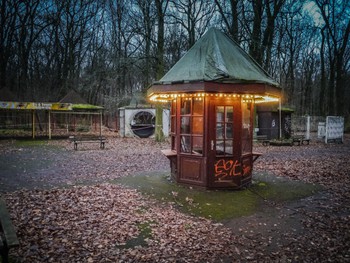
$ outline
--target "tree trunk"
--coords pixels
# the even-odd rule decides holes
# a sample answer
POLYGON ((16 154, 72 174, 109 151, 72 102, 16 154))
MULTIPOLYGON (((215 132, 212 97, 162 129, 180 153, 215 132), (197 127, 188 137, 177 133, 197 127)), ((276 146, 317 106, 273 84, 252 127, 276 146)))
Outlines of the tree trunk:
POLYGON ((320 114, 323 115, 324 115, 326 111, 325 102, 326 81, 325 62, 325 38, 324 34, 325 26, 321 31, 321 41, 320 56, 321 72, 320 85, 319 104, 320 114))
MULTIPOLYGON (((156 4, 157 12, 158 25, 157 48, 157 56, 156 73, 156 77, 158 81, 164 74, 164 18, 168 3, 168 0, 155 0, 156 4)), ((155 139, 157 142, 161 142, 165 140, 163 129, 163 105, 157 102, 156 107, 156 120, 155 135, 155 139)))
POLYGON ((261 26, 263 11, 262 0, 256 0, 258 1, 253 1, 253 6, 254 16, 253 27, 252 31, 250 44, 249 49, 249 53, 260 65, 262 61, 261 48, 261 26))

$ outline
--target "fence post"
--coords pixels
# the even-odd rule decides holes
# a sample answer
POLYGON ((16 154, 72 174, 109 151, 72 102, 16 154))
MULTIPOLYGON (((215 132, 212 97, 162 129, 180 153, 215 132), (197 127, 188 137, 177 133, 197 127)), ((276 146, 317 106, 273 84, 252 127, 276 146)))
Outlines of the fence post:
POLYGON ((51 140, 51 112, 52 111, 48 110, 48 126, 49 140, 51 140))
POLYGON ((32 110, 32 139, 35 139, 35 110, 32 110))
POLYGON ((281 102, 281 98, 279 98, 279 139, 283 138, 282 137, 282 109, 281 102))
POLYGON ((312 117, 308 116, 306 118, 307 123, 306 124, 306 134, 305 136, 307 140, 310 140, 310 136, 311 122, 311 118, 312 117))

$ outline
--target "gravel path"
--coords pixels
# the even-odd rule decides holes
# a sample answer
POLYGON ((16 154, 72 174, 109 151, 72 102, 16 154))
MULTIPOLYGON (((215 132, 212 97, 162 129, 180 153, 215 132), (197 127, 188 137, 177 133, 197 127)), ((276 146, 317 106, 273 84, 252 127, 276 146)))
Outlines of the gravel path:
POLYGON ((79 151, 73 151, 73 145, 66 140, 60 140, 49 142, 48 144, 36 146, 23 144, 13 141, 0 141, 0 169, 1 173, 0 182, 0 191, 11 191, 23 188, 33 189, 34 188, 46 188, 59 186, 104 182, 139 172, 144 172, 156 170, 159 171, 168 170, 169 163, 168 159, 161 154, 160 150, 168 147, 168 143, 157 143, 151 140, 143 140, 131 138, 120 139, 110 137, 105 150, 100 150, 98 144, 87 144, 79 145, 79 151))

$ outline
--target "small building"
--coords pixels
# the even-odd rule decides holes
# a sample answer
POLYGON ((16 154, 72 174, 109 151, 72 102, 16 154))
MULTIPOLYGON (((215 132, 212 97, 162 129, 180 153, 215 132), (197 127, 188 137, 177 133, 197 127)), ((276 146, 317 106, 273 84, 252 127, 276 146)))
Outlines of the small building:
POLYGON ((270 103, 268 104, 262 104, 258 105, 256 110, 257 116, 257 135, 263 136, 262 135, 266 136, 267 140, 279 139, 280 137, 285 139, 289 139, 292 135, 292 114, 294 110, 287 108, 283 108, 279 109, 279 103, 270 103))
MULTIPOLYGON (((150 107, 131 106, 119 108, 119 135, 122 137, 132 137, 147 138, 153 136, 155 132, 155 109, 150 107)), ((163 109, 163 123, 162 127, 164 136, 167 137, 169 136, 169 109, 163 109)))
POLYGON ((103 107, 88 104, 75 92, 71 90, 60 102, 25 102, 11 101, 4 96, 0 102, 0 128, 7 132, 3 136, 19 137, 22 134, 28 136, 30 132, 33 139, 39 136, 47 136, 50 140, 52 135, 59 136, 69 136, 71 132, 75 133, 86 132, 99 132, 100 136, 102 133, 102 119, 103 107), (23 129, 23 133, 16 132, 23 129), (12 134, 11 131, 17 131, 12 134))
POLYGON ((175 64, 163 78, 152 84, 148 91, 149 98, 154 101, 163 101, 171 103, 170 122, 171 149, 162 151, 170 160, 172 178, 178 183, 207 188, 227 189, 238 189, 251 184, 253 163, 259 155, 252 150, 253 134, 254 107, 256 103, 279 101, 280 93, 279 85, 241 48, 230 38, 219 30, 212 28, 175 64))

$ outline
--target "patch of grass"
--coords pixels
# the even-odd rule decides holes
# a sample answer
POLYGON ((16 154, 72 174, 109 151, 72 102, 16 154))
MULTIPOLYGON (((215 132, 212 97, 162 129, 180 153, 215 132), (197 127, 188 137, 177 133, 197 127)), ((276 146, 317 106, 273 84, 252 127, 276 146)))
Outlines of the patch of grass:
POLYGON ((303 198, 314 194, 324 189, 322 186, 314 184, 301 182, 302 181, 294 181, 283 178, 274 177, 270 175, 266 174, 261 174, 256 176, 254 181, 250 189, 259 195, 267 200, 278 202, 283 202, 290 201, 303 198))
POLYGON ((272 140, 270 141, 270 145, 275 146, 293 146, 293 140, 291 139, 284 139, 280 140, 274 139, 276 140, 272 140))
POLYGON ((152 235, 152 231, 150 225, 153 222, 142 222, 144 223, 139 223, 137 226, 140 232, 138 236, 127 241, 125 244, 116 246, 119 248, 133 248, 137 246, 141 246, 146 247, 147 245, 146 239, 150 238, 152 235))
POLYGON ((208 218, 219 221, 227 219, 250 215, 262 208, 262 204, 264 200, 276 202, 282 202, 296 200, 313 194, 321 189, 320 186, 287 180, 282 180, 270 175, 257 175, 253 183, 248 189, 236 190, 203 190, 179 185, 169 180, 168 174, 160 173, 148 174, 138 175, 121 178, 115 181, 129 187, 135 188, 148 195, 161 201, 170 202, 177 205, 184 212, 208 218))
POLYGON ((48 144, 47 140, 36 140, 32 139, 34 140, 16 140, 15 142, 15 146, 20 147, 26 147, 39 146, 43 146, 48 144))

